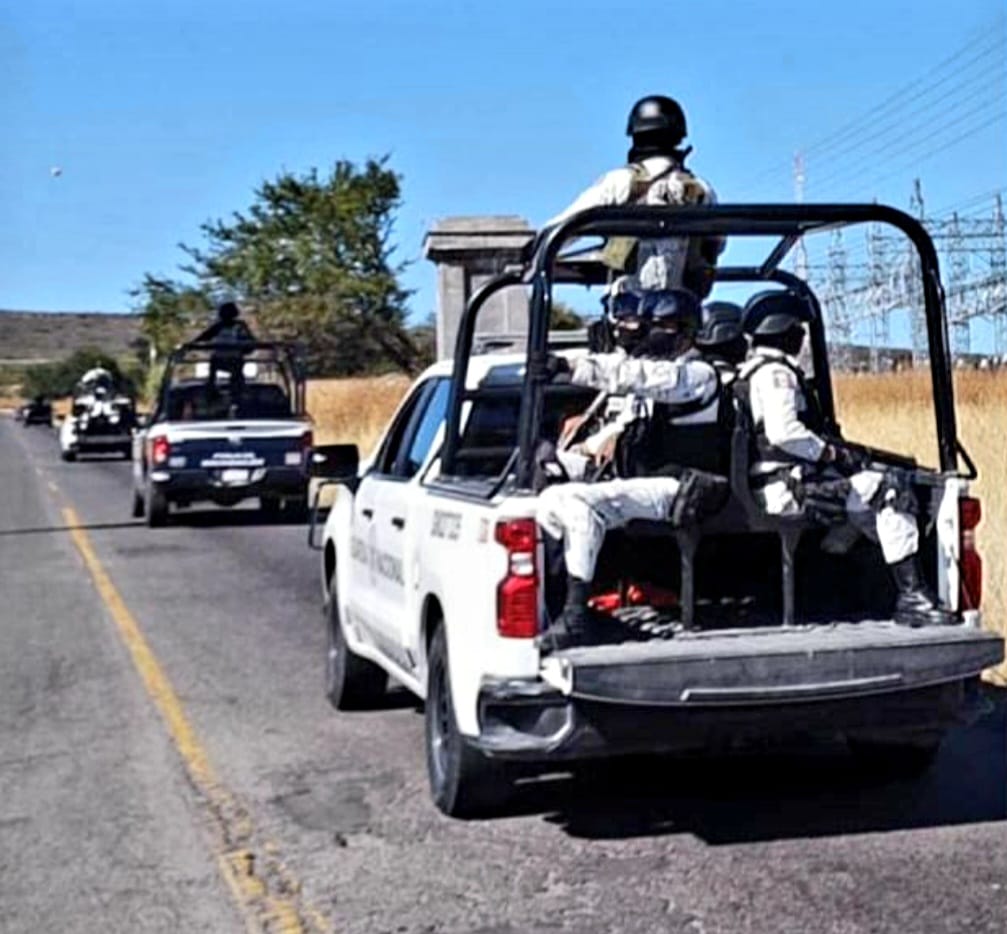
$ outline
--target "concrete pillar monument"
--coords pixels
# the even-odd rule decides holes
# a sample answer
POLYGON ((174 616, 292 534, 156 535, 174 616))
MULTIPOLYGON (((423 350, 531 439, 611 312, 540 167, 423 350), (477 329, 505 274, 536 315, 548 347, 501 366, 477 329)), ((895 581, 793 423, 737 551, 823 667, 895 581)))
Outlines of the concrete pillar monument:
MULTIPOLYGON (((519 261, 522 248, 534 237, 534 231, 523 218, 513 216, 473 216, 446 218, 438 222, 427 234, 424 241, 424 256, 437 265, 438 291, 436 315, 436 346, 438 360, 453 356, 460 317, 471 295, 489 279, 503 271, 506 266, 519 261)), ((528 297, 525 289, 509 288, 490 299, 480 314, 476 328, 476 334, 525 334, 527 330, 528 297)))

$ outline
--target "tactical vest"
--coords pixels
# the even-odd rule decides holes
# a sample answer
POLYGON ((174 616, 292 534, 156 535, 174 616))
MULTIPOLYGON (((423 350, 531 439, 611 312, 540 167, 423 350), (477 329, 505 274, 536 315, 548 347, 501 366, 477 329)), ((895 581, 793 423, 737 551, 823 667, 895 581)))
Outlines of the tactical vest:
POLYGON ((730 463, 730 440, 733 427, 733 411, 729 394, 718 380, 714 397, 682 404, 654 403, 650 415, 632 421, 620 437, 616 451, 616 465, 618 476, 625 478, 648 476, 677 476, 685 467, 727 476, 730 463), (708 410, 716 410, 709 421, 682 424, 681 419, 708 410))
POLYGON ((802 371, 785 358, 775 357, 766 357, 744 375, 737 378, 733 385, 733 391, 738 403, 737 409, 745 415, 749 431, 749 457, 752 464, 760 461, 793 463, 798 461, 794 456, 770 443, 765 435, 764 424, 755 424, 752 414, 750 381, 753 375, 769 363, 776 363, 785 367, 795 376, 805 404, 803 411, 797 411, 797 419, 810 431, 820 436, 826 428, 823 410, 814 389, 807 381, 802 371))

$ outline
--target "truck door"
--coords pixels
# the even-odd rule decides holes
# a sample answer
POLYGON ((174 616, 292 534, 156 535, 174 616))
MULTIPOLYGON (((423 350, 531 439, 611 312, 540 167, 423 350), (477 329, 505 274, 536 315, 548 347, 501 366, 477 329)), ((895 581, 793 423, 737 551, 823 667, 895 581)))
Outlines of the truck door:
POLYGON ((402 408, 371 469, 363 479, 355 497, 352 546, 355 568, 367 566, 368 581, 364 587, 351 587, 351 608, 354 615, 365 624, 376 647, 398 665, 408 670, 413 666, 404 649, 403 634, 410 618, 411 581, 416 576, 410 569, 410 541, 415 541, 415 522, 410 523, 411 504, 421 493, 418 482, 420 469, 431 454, 431 448, 446 411, 449 379, 437 376, 418 385, 402 408))

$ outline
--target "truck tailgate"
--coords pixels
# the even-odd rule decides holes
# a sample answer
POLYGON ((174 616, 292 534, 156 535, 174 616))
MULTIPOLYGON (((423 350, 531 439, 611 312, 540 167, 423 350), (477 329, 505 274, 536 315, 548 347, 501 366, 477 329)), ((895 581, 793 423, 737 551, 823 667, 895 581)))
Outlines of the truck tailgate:
POLYGON ((680 634, 671 639, 565 649, 543 659, 542 677, 578 698, 612 703, 687 706, 789 703, 912 689, 973 676, 1004 658, 1004 640, 996 634, 962 626, 910 629, 885 620, 778 628, 722 630, 680 634))
POLYGON ((276 420, 214 423, 201 423, 194 425, 170 424, 169 437, 176 452, 187 457, 187 467, 213 468, 223 466, 270 467, 286 465, 286 453, 300 451, 302 436, 309 426, 301 422, 276 420))

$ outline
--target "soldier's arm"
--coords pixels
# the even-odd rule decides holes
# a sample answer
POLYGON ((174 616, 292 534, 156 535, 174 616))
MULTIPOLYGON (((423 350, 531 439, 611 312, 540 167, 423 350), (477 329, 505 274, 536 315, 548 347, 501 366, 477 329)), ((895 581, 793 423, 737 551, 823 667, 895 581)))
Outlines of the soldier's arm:
POLYGON ((769 444, 797 459, 812 462, 819 462, 828 448, 826 442, 802 423, 798 417, 798 402, 801 391, 795 374, 788 368, 780 364, 766 364, 756 371, 751 378, 751 394, 758 397, 762 413, 764 433, 769 444))
POLYGON ((195 338, 191 343, 198 343, 211 341, 217 336, 222 326, 221 321, 215 321, 195 338))
POLYGON ((718 379, 714 370, 706 363, 694 360, 654 360, 628 357, 620 353, 607 354, 590 354, 577 360, 573 370, 572 381, 577 384, 605 390, 616 395, 632 394, 665 403, 683 403, 703 399, 712 399, 718 388, 718 379))
POLYGON ((582 193, 564 210, 546 222, 545 227, 556 225, 576 213, 594 207, 627 203, 630 196, 633 175, 629 169, 618 169, 607 173, 582 193))

